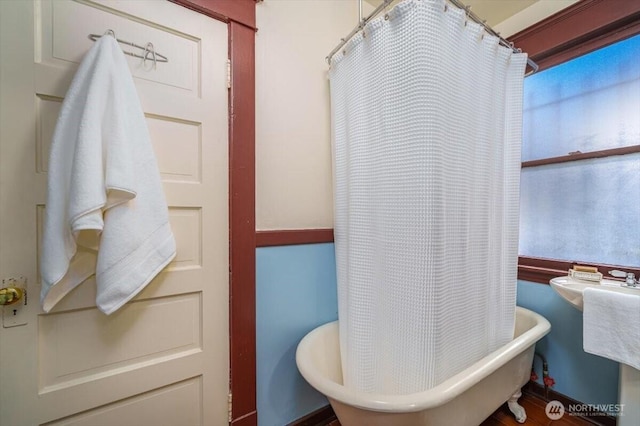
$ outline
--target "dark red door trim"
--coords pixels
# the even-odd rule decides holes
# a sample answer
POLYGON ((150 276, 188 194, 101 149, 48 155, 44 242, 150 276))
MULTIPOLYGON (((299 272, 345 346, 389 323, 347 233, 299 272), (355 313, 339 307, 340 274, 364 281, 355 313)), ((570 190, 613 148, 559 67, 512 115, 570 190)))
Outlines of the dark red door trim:
POLYGON ((230 266, 230 304, 231 390, 233 397, 231 425, 257 425, 256 396, 256 330, 255 285, 256 281, 255 190, 255 51, 254 47, 255 31, 241 24, 230 22, 230 55, 232 66, 231 78, 232 82, 229 98, 230 112, 229 180, 230 266))
POLYGON ((224 22, 233 21, 256 30, 255 0, 169 0, 185 7, 224 22))
POLYGON ((255 222, 255 0, 170 0, 178 4, 229 24, 229 56, 231 63, 231 87, 229 91, 229 245, 230 373, 230 389, 232 400, 231 424, 235 426, 257 426, 256 383, 255 249, 256 245, 255 222))

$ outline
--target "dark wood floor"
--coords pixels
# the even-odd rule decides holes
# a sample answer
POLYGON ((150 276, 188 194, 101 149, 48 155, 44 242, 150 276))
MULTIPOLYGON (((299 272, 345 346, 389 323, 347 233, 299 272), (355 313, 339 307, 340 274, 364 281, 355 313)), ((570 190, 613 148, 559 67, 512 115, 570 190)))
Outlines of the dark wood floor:
MULTIPOLYGON (((527 419, 524 425, 537 426, 594 426, 591 422, 579 417, 570 416, 565 414, 561 419, 553 421, 548 418, 545 412, 546 402, 543 400, 534 396, 528 395, 524 398, 520 398, 519 403, 525 408, 527 415, 527 419)), ((520 425, 505 404, 499 409, 493 413, 491 417, 484 421, 480 426, 511 426, 520 425)))
MULTIPOLYGON (((553 421, 549 419, 545 413, 546 402, 538 397, 531 395, 527 395, 518 402, 525 408, 527 415, 527 419, 524 424, 530 426, 593 426, 593 423, 581 418, 567 415, 560 419, 553 421)), ((484 421, 480 426, 518 426, 522 425, 516 421, 513 415, 508 409, 505 403, 501 408, 494 412, 491 417, 484 421)), ((327 426, 340 426, 339 420, 334 420, 327 426)))

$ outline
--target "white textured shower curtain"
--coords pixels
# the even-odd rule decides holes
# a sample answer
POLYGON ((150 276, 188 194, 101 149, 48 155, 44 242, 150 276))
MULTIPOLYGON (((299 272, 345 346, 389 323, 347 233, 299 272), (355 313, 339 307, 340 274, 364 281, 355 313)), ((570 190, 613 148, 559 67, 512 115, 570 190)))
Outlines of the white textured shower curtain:
POLYGON ((465 21, 465 12, 440 0, 405 0, 384 16, 369 23, 332 61, 330 76, 334 147, 335 227, 341 352, 345 385, 367 392, 406 394, 431 388, 465 368, 513 338, 517 268, 519 183, 523 76, 527 56, 498 45, 498 39, 483 32, 479 24, 465 21))

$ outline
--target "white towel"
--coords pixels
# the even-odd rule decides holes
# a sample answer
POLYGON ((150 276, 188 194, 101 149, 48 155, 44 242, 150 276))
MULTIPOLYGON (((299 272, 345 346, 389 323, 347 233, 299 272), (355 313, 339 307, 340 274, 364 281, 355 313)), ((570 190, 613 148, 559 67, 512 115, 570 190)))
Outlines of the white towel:
POLYGON ((640 370, 640 289, 637 295, 596 288, 587 288, 583 295, 584 302, 583 323, 583 347, 586 352, 597 355, 629 365, 640 370))
POLYGON ((106 314, 112 313, 142 290, 175 256, 175 241, 169 225, 168 211, 144 116, 127 62, 121 49, 113 37, 104 35, 89 50, 79 67, 63 103, 51 144, 48 177, 48 191, 42 247, 41 268, 42 283, 41 300, 43 309, 46 313, 71 290, 95 273, 97 289, 96 305, 106 314))

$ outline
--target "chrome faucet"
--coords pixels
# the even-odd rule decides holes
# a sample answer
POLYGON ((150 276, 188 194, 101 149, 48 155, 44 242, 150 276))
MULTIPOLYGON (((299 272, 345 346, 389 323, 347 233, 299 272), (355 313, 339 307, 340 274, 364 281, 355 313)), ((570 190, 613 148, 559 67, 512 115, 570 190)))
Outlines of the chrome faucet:
POLYGON ((609 274, 614 277, 621 278, 625 278, 625 282, 626 286, 631 287, 635 287, 639 285, 640 285, 640 280, 636 280, 635 278, 635 274, 630 272, 626 272, 618 270, 611 270, 613 271, 609 271, 609 274))

